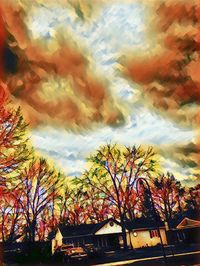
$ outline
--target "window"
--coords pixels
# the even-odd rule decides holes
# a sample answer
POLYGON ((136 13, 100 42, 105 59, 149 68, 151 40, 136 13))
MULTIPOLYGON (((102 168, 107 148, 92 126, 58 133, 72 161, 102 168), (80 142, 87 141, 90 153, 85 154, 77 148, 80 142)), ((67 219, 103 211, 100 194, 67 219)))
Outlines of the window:
POLYGON ((110 223, 111 228, 113 225, 114 227, 114 222, 112 220, 110 223))
POLYGON ((150 235, 150 238, 156 237, 160 237, 159 236, 158 230, 151 230, 149 231, 150 235))

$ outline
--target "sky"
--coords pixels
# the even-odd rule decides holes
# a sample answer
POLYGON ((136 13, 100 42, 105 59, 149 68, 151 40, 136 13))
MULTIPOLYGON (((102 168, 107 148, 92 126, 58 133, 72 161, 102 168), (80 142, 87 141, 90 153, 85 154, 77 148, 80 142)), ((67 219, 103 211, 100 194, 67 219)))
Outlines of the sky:
MULTIPOLYGON (((147 17, 149 7, 141 2, 119 1, 112 1, 108 4, 98 7, 98 11, 88 19, 78 17, 69 6, 60 4, 60 0, 52 5, 45 5, 42 0, 30 7, 25 20, 31 40, 43 42, 48 48, 60 38, 71 44, 87 58, 88 62, 86 73, 90 72, 106 84, 104 92, 105 102, 98 105, 88 107, 85 98, 75 98, 75 102, 84 107, 79 112, 87 108, 93 108, 94 116, 87 115, 86 120, 93 126, 86 126, 76 131, 68 125, 63 118, 63 110, 58 112, 59 106, 55 105, 48 109, 46 115, 51 112, 51 118, 62 117, 61 124, 47 122, 31 128, 31 139, 36 149, 43 155, 52 158, 60 169, 70 176, 79 176, 86 166, 86 158, 101 145, 108 143, 118 143, 126 145, 152 145, 160 150, 161 157, 160 161, 164 169, 171 172, 186 184, 191 184, 198 180, 194 175, 194 170, 180 163, 171 156, 169 152, 164 153, 165 147, 169 147, 185 145, 194 141, 196 133, 191 125, 183 125, 164 115, 158 110, 150 108, 142 99, 143 95, 139 85, 125 78, 120 73, 120 63, 128 52, 133 50, 135 55, 151 52, 153 42, 147 35, 148 24, 147 17), (113 108, 124 119, 116 118, 114 122, 108 122, 112 118, 104 116, 105 112, 111 113, 113 108), (100 113, 101 120, 95 120, 95 115, 100 113)), ((66 93, 66 80, 60 79, 55 76, 51 76, 41 83, 46 99, 60 97, 66 93)), ((80 80, 86 84, 85 79, 76 72, 71 74, 76 86, 80 80)), ((34 101, 29 105, 34 108, 34 101)), ((61 75, 66 70, 60 70, 61 75)), ((31 103, 24 96, 26 102, 31 103)), ((73 93, 69 88, 69 93, 73 93)))

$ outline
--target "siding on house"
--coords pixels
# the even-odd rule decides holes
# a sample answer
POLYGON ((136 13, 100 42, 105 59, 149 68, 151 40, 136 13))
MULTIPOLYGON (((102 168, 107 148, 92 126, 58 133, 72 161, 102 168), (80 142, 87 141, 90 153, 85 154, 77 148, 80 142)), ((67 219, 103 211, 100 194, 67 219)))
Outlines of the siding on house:
POLYGON ((122 233, 122 229, 120 225, 115 223, 116 222, 111 221, 106 224, 95 233, 95 235, 99 235, 114 234, 119 234, 117 233, 121 234, 122 233))
POLYGON ((191 244, 194 243, 199 243, 200 241, 200 221, 198 220, 188 219, 190 218, 185 217, 175 226, 173 228, 169 228, 167 231, 167 235, 168 243, 177 245, 183 243, 191 244))
POLYGON ((52 240, 52 254, 54 254, 56 248, 60 246, 62 246, 63 242, 63 238, 61 233, 59 229, 58 229, 55 236, 52 240))
MULTIPOLYGON (((128 244, 134 248, 150 247, 155 246, 159 244, 161 244, 160 237, 159 239, 158 233, 155 232, 157 231, 155 228, 151 230, 147 229, 139 230, 135 230, 131 231, 128 235, 128 244), (156 233, 152 234, 152 231, 156 233)), ((166 245, 167 243, 166 233, 164 228, 160 228, 160 232, 163 244, 166 245)))

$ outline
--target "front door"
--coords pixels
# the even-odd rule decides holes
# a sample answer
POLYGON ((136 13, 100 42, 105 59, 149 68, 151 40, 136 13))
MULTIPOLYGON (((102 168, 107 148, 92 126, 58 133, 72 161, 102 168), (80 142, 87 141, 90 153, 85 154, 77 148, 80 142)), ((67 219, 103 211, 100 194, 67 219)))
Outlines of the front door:
POLYGON ((114 250, 119 249, 120 245, 119 247, 119 240, 117 235, 108 235, 107 238, 108 248, 112 250, 114 250))

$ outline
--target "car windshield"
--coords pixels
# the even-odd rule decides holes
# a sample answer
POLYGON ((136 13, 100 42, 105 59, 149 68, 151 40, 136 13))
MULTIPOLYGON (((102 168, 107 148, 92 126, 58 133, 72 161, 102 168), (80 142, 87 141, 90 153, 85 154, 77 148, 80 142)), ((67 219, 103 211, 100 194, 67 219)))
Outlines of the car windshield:
POLYGON ((70 248, 74 248, 74 246, 72 245, 63 245, 61 248, 61 250, 65 250, 70 248))

